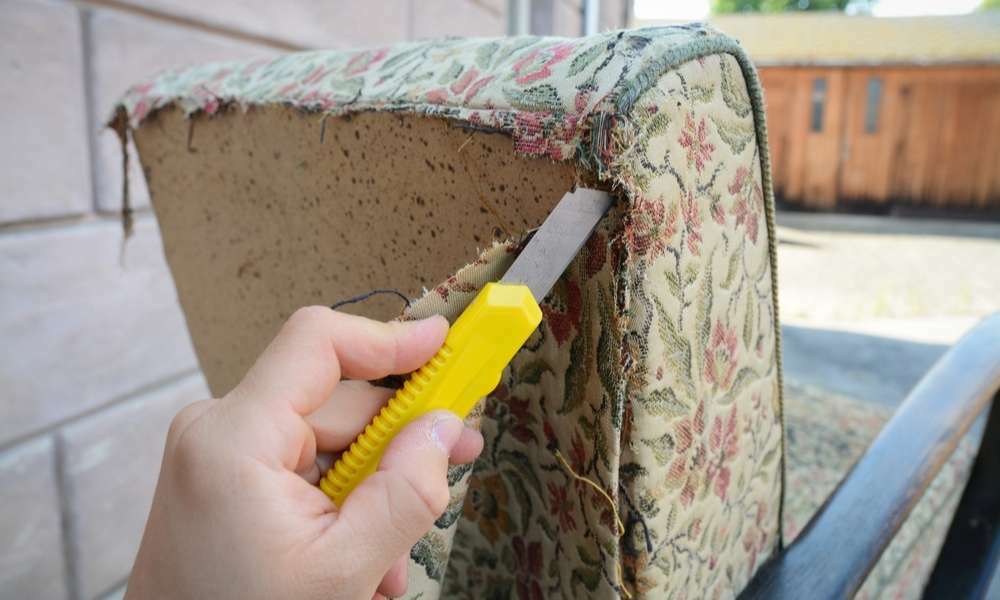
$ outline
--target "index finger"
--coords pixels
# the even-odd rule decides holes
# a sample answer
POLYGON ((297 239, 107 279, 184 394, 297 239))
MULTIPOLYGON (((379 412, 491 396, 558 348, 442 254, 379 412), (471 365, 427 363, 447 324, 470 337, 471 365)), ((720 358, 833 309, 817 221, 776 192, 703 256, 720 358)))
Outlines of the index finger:
POLYGON ((287 404, 296 414, 307 415, 318 409, 329 396, 342 377, 368 380, 413 371, 426 363, 443 344, 448 328, 447 321, 440 315, 418 321, 385 323, 332 310, 321 305, 299 309, 291 316, 234 391, 241 396, 253 396, 272 403, 287 404))

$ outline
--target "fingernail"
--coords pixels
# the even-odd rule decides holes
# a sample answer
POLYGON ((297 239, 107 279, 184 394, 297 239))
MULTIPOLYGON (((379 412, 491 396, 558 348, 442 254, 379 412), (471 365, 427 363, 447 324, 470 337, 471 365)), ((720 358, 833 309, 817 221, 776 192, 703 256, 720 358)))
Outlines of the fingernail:
POLYGON ((444 413, 435 417, 430 428, 429 437, 444 454, 448 455, 459 439, 464 429, 464 424, 458 417, 451 413, 444 413))

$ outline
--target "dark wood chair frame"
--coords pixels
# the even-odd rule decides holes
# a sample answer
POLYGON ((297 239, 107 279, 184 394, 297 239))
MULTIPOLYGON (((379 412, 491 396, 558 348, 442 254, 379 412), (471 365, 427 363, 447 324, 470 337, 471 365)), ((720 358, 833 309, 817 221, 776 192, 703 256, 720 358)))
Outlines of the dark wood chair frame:
POLYGON ((1000 312, 985 318, 948 351, 919 382, 867 450, 795 540, 764 565, 740 597, 790 599, 850 598, 855 594, 921 496, 978 417, 988 411, 982 441, 968 481, 931 576, 924 590, 924 598, 984 598, 1000 558, 1000 312))

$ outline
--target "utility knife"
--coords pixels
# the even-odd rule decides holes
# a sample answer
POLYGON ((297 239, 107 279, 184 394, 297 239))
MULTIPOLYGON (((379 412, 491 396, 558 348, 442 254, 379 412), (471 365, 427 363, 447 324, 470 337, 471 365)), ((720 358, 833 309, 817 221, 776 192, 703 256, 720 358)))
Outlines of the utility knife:
POLYGON ((441 348, 431 360, 408 377, 404 384, 372 420, 320 481, 320 488, 339 507, 355 487, 376 470, 382 455, 394 436, 411 421, 433 410, 448 409, 463 419, 480 399, 497 387, 504 369, 543 319, 539 304, 575 257, 613 201, 609 193, 585 188, 578 188, 563 197, 529 241, 500 281, 488 283, 452 325, 441 348))

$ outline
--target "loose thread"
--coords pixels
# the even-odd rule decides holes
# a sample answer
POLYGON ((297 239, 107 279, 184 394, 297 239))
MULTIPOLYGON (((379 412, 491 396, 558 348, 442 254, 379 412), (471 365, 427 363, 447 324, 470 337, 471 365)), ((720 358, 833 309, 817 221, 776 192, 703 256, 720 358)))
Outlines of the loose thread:
POLYGON ((394 295, 403 300, 406 308, 410 308, 411 303, 408 297, 401 292, 395 289, 375 289, 363 294, 333 303, 330 307, 333 311, 345 305, 353 304, 367 300, 375 295, 384 294, 394 295))
MULTIPOLYGON (((558 460, 563 468, 576 480, 584 483, 588 485, 598 492, 607 502, 615 518, 616 530, 616 537, 621 538, 625 532, 625 528, 614 500, 600 485, 592 480, 577 473, 566 460, 558 449, 554 449, 554 455, 558 460)), ((627 600, 633 597, 625 585, 623 571, 620 561, 616 561, 615 564, 617 583, 622 593, 627 600)))
POLYGON ((125 243, 133 233, 134 221, 130 195, 129 162, 128 144, 131 131, 127 111, 122 107, 118 107, 113 118, 107 125, 116 133, 119 140, 122 156, 122 200, 121 217, 123 228, 123 240, 120 255, 120 261, 124 263, 124 251, 125 243))
POLYGON ((514 236, 507 228, 499 214, 494 208, 486 199, 479 184, 479 180, 473 174, 465 155, 461 155, 461 149, 472 139, 471 135, 460 147, 458 153, 465 169, 470 178, 479 198, 480 204, 494 219, 498 227, 508 239, 514 236))
POLYGON ((188 128, 187 137, 186 148, 189 153, 194 153, 198 151, 193 147, 193 141, 195 124, 195 120, 192 116, 188 121, 188 128))
POLYGON ((321 145, 325 142, 326 121, 330 113, 325 113, 322 117, 320 121, 320 128, 319 141, 321 145))

